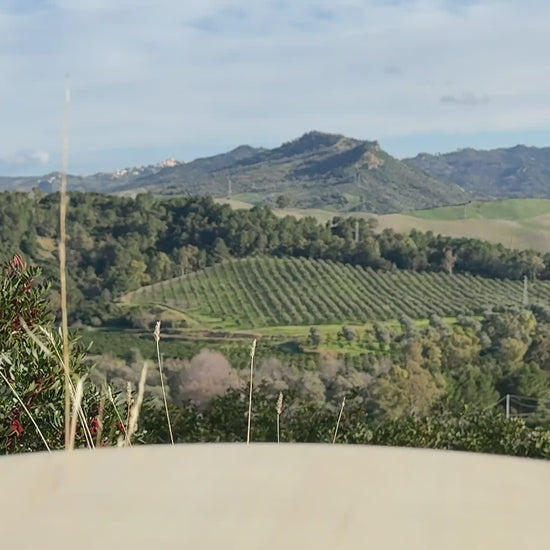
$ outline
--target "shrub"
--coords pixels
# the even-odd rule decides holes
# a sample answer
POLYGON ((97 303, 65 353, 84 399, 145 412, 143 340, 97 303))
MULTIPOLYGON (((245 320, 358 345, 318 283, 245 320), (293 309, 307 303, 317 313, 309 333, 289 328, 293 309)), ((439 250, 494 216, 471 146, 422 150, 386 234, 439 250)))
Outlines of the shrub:
MULTIPOLYGON (((40 269, 27 266, 20 256, 15 255, 12 260, 0 267, 0 369, 2 376, 0 382, 0 453, 45 450, 45 445, 27 413, 31 414, 51 449, 63 448, 65 427, 64 416, 64 372, 62 364, 63 349, 61 333, 54 329, 54 317, 50 310, 46 295, 50 283, 41 282, 40 269)), ((82 404, 82 408, 90 434, 95 437, 99 428, 99 391, 87 383, 82 404)), ((73 383, 87 373, 88 369, 84 361, 85 349, 72 333, 69 337, 70 345, 70 370, 74 377, 73 383)), ((113 420, 113 414, 106 413, 103 417, 103 442, 116 435, 116 424, 113 420)), ((85 445, 85 431, 80 426, 76 438, 76 445, 85 445)))

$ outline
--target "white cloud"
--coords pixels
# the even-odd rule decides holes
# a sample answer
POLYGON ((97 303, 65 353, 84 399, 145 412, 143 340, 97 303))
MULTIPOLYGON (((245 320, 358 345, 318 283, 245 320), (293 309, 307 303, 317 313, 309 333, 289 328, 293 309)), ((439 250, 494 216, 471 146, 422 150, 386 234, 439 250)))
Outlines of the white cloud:
POLYGON ((358 137, 380 140, 436 132, 517 131, 534 126, 550 128, 550 76, 546 72, 549 45, 550 5, 536 0, 460 2, 448 0, 361 1, 357 0, 286 1, 160 0, 51 0, 38 11, 16 16, 0 14, 0 74, 0 115, 5 131, 0 137, 0 150, 19 149, 31 141, 59 159, 64 73, 70 70, 73 90, 71 134, 71 166, 79 167, 79 159, 96 155, 98 169, 102 168, 100 152, 112 149, 178 147, 184 160, 204 151, 241 144, 274 145, 312 129, 343 132, 358 137), (477 108, 466 112, 460 104, 475 104, 477 108))
POLYGON ((16 167, 18 168, 23 167, 41 165, 45 165, 49 163, 50 159, 49 153, 41 150, 22 150, 9 155, 0 156, 0 165, 4 165, 16 167))
POLYGON ((464 92, 460 94, 449 94, 441 96, 441 102, 446 103, 472 106, 486 103, 489 101, 489 97, 485 94, 478 95, 472 92, 464 92))

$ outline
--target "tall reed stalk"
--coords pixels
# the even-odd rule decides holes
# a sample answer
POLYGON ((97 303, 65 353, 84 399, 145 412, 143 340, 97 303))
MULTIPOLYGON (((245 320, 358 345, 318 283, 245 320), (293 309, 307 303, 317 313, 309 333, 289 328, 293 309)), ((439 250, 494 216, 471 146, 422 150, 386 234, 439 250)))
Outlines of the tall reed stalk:
POLYGON ((256 345, 257 341, 254 338, 251 348, 251 352, 250 356, 251 360, 250 365, 250 377, 249 398, 248 415, 247 438, 247 446, 250 442, 251 430, 251 418, 252 408, 253 386, 254 360, 256 345))
POLYGON ((345 404, 345 395, 344 397, 341 406, 340 411, 335 429, 333 437, 332 444, 335 444, 338 433, 339 427, 343 412, 345 404))
POLYGON ((131 442, 131 440, 137 428, 137 423, 141 408, 144 396, 146 379, 148 367, 146 362, 145 362, 142 370, 138 386, 138 391, 137 396, 133 405, 130 411, 129 418, 127 433, 127 438, 128 446, 131 442))
POLYGON ((101 446, 101 441, 103 430, 103 421, 105 409, 105 401, 104 397, 101 397, 99 404, 98 416, 97 417, 98 420, 96 438, 96 447, 101 446))
POLYGON ((162 365, 162 361, 159 344, 160 340, 160 334, 161 322, 158 320, 155 327, 154 336, 156 344, 157 356, 159 370, 164 403, 171 444, 174 445, 174 441, 171 423, 168 406, 166 392, 164 383, 164 379, 162 365))
POLYGON ((283 402, 283 394, 284 393, 280 392, 277 402, 276 410, 277 414, 277 443, 280 443, 280 416, 282 412, 283 402))
POLYGON ((60 222, 59 255, 61 309, 62 319, 63 357, 63 366, 65 378, 65 409, 64 413, 65 427, 65 448, 68 449, 70 445, 70 421, 71 393, 70 389, 71 383, 69 359, 68 322, 67 297, 66 266, 66 219, 67 195, 68 151, 69 147, 68 132, 71 96, 68 77, 67 75, 65 89, 65 105, 63 121, 63 142, 59 216, 60 222))

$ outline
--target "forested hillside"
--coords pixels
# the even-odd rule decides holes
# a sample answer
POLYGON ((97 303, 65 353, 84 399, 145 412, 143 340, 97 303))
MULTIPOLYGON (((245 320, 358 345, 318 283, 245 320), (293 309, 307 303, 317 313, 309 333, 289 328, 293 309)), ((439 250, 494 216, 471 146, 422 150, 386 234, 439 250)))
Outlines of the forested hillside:
MULTIPOLYGON (((372 221, 337 218, 326 224, 320 224, 313 218, 278 217, 265 207, 234 211, 228 206, 215 204, 211 198, 203 197, 156 200, 151 195, 143 194, 134 199, 95 194, 73 193, 70 197, 68 212, 69 253, 68 257, 70 309, 73 321, 79 320, 87 324, 101 324, 120 315, 113 300, 143 286, 197 270, 230 258, 241 258, 256 255, 321 259, 384 270, 440 271, 519 280, 526 274, 532 279, 550 279, 550 256, 528 251, 509 250, 502 246, 469 239, 456 239, 412 231, 408 234, 399 234, 387 229, 378 234, 372 221)), ((58 196, 4 192, 0 196, 0 254, 6 258, 20 251, 27 259, 42 266, 47 276, 57 280, 58 196)))
POLYGON ((413 158, 405 160, 406 164, 421 170, 435 178, 457 184, 480 198, 512 198, 516 197, 541 198, 550 198, 550 148, 541 148, 519 145, 514 147, 489 150, 479 150, 468 148, 440 155, 420 154, 413 158))

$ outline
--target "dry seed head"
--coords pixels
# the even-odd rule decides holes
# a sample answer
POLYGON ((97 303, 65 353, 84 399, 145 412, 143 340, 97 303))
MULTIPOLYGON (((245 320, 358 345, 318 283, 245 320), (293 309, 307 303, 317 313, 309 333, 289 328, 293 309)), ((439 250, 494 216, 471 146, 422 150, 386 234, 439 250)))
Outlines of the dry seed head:
POLYGON ((279 416, 282 412, 283 400, 283 394, 284 393, 280 392, 277 402, 277 413, 279 416))
POLYGON ((160 339, 160 335, 161 321, 157 321, 155 327, 154 333, 154 337, 156 342, 159 342, 160 339))
POLYGON ((251 358, 254 358, 256 346, 257 341, 254 339, 252 344, 251 347, 251 358))

